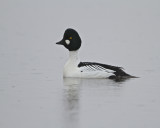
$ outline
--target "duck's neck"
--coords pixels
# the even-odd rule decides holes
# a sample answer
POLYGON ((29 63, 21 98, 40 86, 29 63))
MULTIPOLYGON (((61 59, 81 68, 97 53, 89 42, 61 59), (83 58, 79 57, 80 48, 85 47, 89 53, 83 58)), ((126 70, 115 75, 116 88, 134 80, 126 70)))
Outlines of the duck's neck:
POLYGON ((69 59, 77 60, 78 58, 78 50, 74 51, 69 51, 69 59))
POLYGON ((78 50, 74 51, 69 51, 69 57, 68 61, 71 63, 79 63, 80 62, 79 59, 78 54, 78 50))

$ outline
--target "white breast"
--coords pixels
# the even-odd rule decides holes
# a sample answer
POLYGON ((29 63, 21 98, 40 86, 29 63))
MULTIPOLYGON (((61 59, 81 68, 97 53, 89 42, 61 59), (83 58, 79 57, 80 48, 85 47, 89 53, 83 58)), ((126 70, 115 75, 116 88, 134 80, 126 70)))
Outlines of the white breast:
POLYGON ((63 77, 75 77, 80 78, 81 76, 81 72, 79 68, 77 67, 78 66, 70 63, 66 63, 64 67, 63 73, 63 77))
POLYGON ((64 77, 81 77, 81 73, 79 68, 77 67, 80 62, 80 60, 78 58, 78 51, 70 51, 69 54, 69 58, 64 67, 63 74, 64 77))

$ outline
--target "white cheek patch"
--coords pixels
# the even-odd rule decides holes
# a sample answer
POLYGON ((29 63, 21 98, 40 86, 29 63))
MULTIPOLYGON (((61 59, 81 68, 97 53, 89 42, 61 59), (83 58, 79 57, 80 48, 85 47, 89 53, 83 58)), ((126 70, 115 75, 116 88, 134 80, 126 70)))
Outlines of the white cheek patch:
POLYGON ((70 40, 65 40, 66 44, 69 45, 70 44, 70 40))

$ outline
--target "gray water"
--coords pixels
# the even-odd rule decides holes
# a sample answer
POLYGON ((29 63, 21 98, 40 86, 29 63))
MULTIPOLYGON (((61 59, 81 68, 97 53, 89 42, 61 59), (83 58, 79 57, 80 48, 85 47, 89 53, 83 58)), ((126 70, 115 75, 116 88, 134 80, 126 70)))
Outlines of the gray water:
POLYGON ((155 0, 149 1, 140 0, 128 1, 124 0, 118 1, 94 0, 96 1, 87 0, 73 1, 53 0, 40 1, 34 0, 4 0, 0 1, 0 127, 3 128, 94 128, 158 128, 160 127, 160 58, 160 11, 159 6, 160 2, 155 0), (66 61, 68 56, 68 51, 64 48, 54 44, 61 39, 64 31, 68 27, 76 29, 79 33, 83 41, 80 53, 80 57, 82 61, 94 61, 123 67, 127 73, 140 77, 140 78, 117 82, 107 79, 63 79, 63 66, 66 61))

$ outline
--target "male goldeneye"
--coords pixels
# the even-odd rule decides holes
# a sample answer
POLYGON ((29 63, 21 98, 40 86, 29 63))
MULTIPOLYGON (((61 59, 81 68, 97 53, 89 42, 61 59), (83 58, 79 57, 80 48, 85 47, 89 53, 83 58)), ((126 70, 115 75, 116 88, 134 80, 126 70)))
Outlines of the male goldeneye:
POLYGON ((65 32, 62 40, 56 43, 57 44, 62 45, 69 50, 69 58, 64 67, 63 74, 64 77, 70 77, 87 78, 103 78, 118 79, 129 78, 134 77, 130 75, 123 71, 121 67, 113 66, 99 63, 93 62, 80 62, 79 58, 78 57, 78 50, 79 50, 81 46, 81 42, 82 42, 80 37, 78 33, 73 29, 70 28, 65 31, 65 32))

